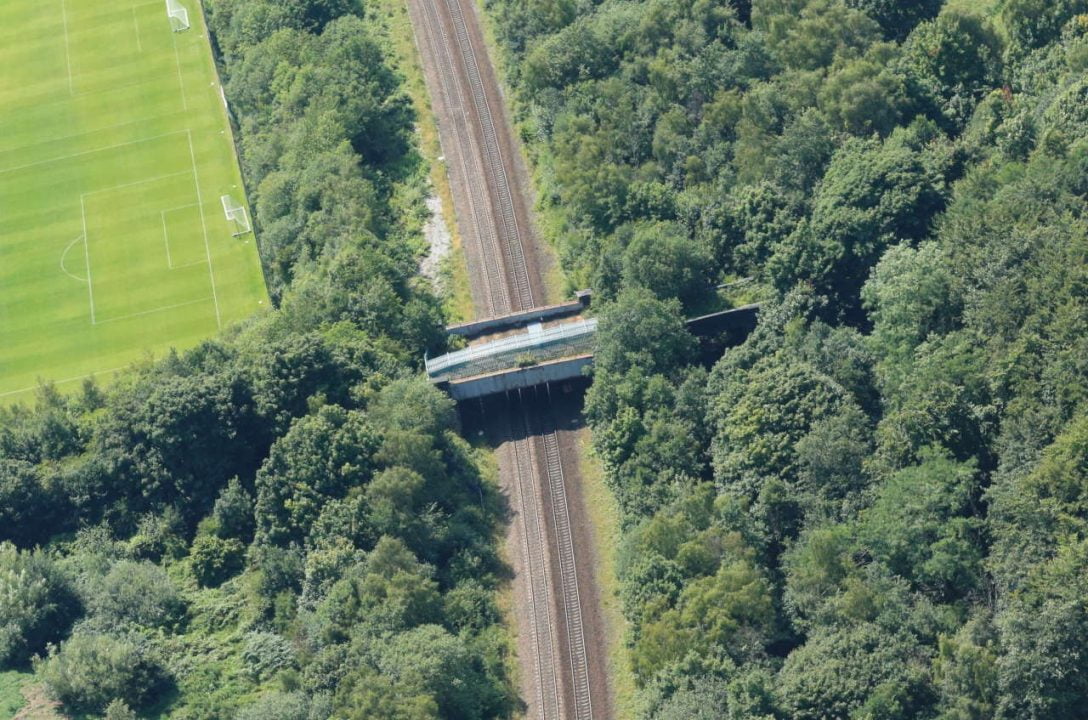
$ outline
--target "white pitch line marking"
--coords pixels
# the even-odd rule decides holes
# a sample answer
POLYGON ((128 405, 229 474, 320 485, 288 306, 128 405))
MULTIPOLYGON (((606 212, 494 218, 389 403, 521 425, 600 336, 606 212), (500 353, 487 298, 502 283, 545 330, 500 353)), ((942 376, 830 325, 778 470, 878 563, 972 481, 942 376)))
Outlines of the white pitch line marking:
POLYGON ((191 169, 177 172, 165 174, 149 178, 108 187, 82 193, 81 197, 89 196, 149 183, 160 181, 166 179, 188 175, 192 173, 191 169))
MULTIPOLYGON (((50 138, 30 144, 0 150, 0 154, 4 154, 21 151, 37 146, 44 145, 106 132, 133 125, 147 125, 159 120, 166 119, 182 113, 171 113, 125 122, 72 134, 50 138)), ((71 102, 65 99, 64 103, 71 102)))
POLYGON ((87 275, 87 284, 90 304, 91 324, 96 326, 95 307, 93 293, 93 281, 89 256, 89 242, 87 234, 87 229, 84 198, 80 196, 82 224, 83 228, 83 239, 85 260, 85 264, 87 275))
POLYGON ((168 264, 168 269, 174 269, 170 252, 170 247, 166 222, 166 211, 160 213, 162 220, 165 247, 168 264))
POLYGON ((142 53, 142 44, 140 34, 140 28, 136 12, 136 8, 134 5, 131 9, 135 28, 138 52, 142 53))
POLYGON ((65 0, 61 0, 62 18, 64 33, 65 46, 68 81, 69 91, 70 95, 75 95, 74 91, 70 55, 70 49, 66 13, 66 7, 65 0))
MULTIPOLYGON (((123 370, 131 366, 126 365, 108 369, 97 371, 83 375, 71 377, 49 382, 48 384, 55 385, 65 384, 90 378, 99 375, 109 374, 123 370)), ((0 398, 7 397, 35 390, 43 385, 40 383, 35 385, 11 391, 0 393, 0 398)))
POLYGON ((60 260, 60 267, 62 271, 70 277, 80 282, 84 283, 88 282, 87 278, 78 276, 68 271, 65 265, 65 260, 69 252, 75 245, 77 243, 84 239, 82 235, 72 241, 65 249, 62 253, 60 260))
POLYGON ((195 156, 195 151, 193 146, 191 130, 187 130, 190 154, 193 168, 194 183, 196 191, 204 237, 204 241, 212 292, 212 296, 214 301, 217 321, 217 325, 221 330, 222 326, 220 310, 217 298, 216 286, 203 205, 195 156))
POLYGON ((142 311, 108 319, 98 322, 99 325, 121 321, 158 313, 206 302, 213 299, 211 296, 198 299, 156 308, 150 310, 142 311))
POLYGON ((173 39, 173 42, 176 65, 179 82, 179 87, 182 100, 183 111, 187 111, 188 109, 182 72, 181 68, 180 57, 177 45, 177 36, 175 32, 173 39))
POLYGON ((19 171, 39 166, 67 160, 88 155, 152 141, 179 134, 185 133, 189 131, 178 130, 159 135, 80 152, 27 164, 10 168, 0 169, 0 174, 5 174, 19 171))

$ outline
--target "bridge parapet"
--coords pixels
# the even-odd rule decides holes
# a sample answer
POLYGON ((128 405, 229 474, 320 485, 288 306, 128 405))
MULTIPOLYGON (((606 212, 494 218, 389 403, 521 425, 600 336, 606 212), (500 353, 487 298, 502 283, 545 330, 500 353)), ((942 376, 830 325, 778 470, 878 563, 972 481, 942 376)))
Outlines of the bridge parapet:
POLYGON ((578 315, 588 308, 591 300, 591 291, 585 290, 576 293, 575 300, 555 305, 534 308, 519 312, 452 325, 446 328, 449 334, 469 338, 474 338, 526 327, 533 323, 540 323, 578 315))
MULTIPOLYGON (((447 389, 458 401, 540 384, 563 381, 582 376, 592 364, 596 346, 597 319, 577 317, 572 319, 568 315, 579 306, 575 302, 539 309, 450 329, 452 334, 459 334, 463 337, 479 337, 475 345, 426 361, 426 372, 432 382, 447 389), (507 334, 479 334, 480 329, 507 334)), ((716 356, 705 361, 713 363, 725 348, 742 342, 756 325, 760 305, 754 304, 688 319, 687 329, 697 337, 713 339, 717 343, 709 346, 716 356)))
POLYGON ((482 343, 436 358, 426 360, 426 371, 432 381, 439 383, 524 367, 568 357, 593 354, 598 320, 592 317, 549 327, 536 323, 529 325, 525 332, 482 343))

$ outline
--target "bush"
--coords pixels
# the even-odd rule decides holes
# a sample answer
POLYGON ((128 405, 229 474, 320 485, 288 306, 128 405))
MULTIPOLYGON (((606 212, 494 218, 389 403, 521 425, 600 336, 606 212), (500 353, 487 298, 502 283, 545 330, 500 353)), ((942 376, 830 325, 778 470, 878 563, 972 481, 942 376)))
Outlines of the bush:
POLYGON ((223 538, 229 538, 233 537, 244 541, 251 540, 254 528, 254 517, 253 498, 241 484, 238 478, 232 478, 220 494, 214 505, 213 516, 217 523, 218 535, 223 538))
POLYGON ((133 710, 123 701, 118 699, 110 703, 105 712, 105 720, 138 720, 137 716, 133 710))
POLYGON ((216 587, 243 568, 245 548, 241 542, 236 539, 224 539, 208 534, 201 534, 194 540, 190 553, 190 561, 194 576, 203 587, 216 587))
POLYGON ((289 641, 274 633, 258 631, 247 634, 241 655, 248 669, 253 676, 259 679, 264 679, 269 677, 279 670, 291 667, 295 664, 295 652, 289 641))
POLYGON ((244 708, 235 716, 237 720, 306 720, 310 717, 309 706, 305 695, 298 693, 290 693, 274 692, 262 695, 255 703, 244 708))
POLYGON ((174 629, 183 621, 186 611, 185 602, 165 571, 149 562, 119 561, 101 580, 89 584, 85 599, 88 610, 99 618, 112 623, 129 622, 148 627, 174 629))
POLYGON ((57 641, 64 636, 80 612, 80 603, 69 582, 55 566, 51 558, 39 551, 19 551, 12 544, 4 543, 0 545, 0 666, 10 666, 26 662, 33 654, 42 651, 48 643, 57 641))
POLYGON ((36 670, 50 696, 62 703, 72 712, 101 713, 112 701, 121 700, 130 706, 138 708, 147 704, 165 686, 166 676, 160 664, 146 646, 132 639, 100 634, 76 634, 45 660, 37 663, 36 670))
POLYGON ((184 557, 187 547, 187 543, 184 537, 184 524, 180 514, 171 506, 160 513, 150 513, 140 518, 137 533, 128 540, 128 550, 132 556, 157 562, 163 558, 176 559, 184 557))

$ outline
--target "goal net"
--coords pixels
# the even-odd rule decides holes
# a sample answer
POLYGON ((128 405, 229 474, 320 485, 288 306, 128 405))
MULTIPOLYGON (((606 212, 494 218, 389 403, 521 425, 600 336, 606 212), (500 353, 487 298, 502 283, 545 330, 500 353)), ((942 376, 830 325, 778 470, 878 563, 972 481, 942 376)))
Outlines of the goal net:
POLYGON ((166 4, 167 12, 171 27, 174 32, 181 32, 189 29, 190 26, 187 9, 177 0, 166 0, 166 4))
POLYGON ((232 235, 235 237, 251 232, 252 228, 244 206, 238 203, 229 195, 222 195, 221 201, 227 221, 232 224, 233 230, 232 235))

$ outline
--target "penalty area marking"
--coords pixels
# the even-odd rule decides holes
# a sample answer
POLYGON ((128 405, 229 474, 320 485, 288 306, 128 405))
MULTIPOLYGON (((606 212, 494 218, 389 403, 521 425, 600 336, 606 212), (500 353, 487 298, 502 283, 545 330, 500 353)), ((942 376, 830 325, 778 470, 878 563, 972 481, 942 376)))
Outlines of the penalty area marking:
MULTIPOLYGON (((70 97, 81 97, 87 95, 94 94, 95 91, 76 93, 74 89, 74 82, 72 70, 70 43, 65 0, 61 0, 62 20, 65 47, 66 65, 69 93, 70 97)), ((151 5, 158 5, 156 1, 131 5, 131 9, 136 36, 136 40, 138 52, 143 53, 140 28, 136 12, 137 9, 151 5)), ((184 85, 182 80, 182 96, 184 109, 188 110, 184 95, 184 85)), ((131 85, 120 86, 123 88, 151 81, 142 81, 131 85)), ((178 61, 179 79, 181 79, 180 60, 178 61)), ((119 89, 117 86, 110 89, 119 89)), ((176 52, 176 39, 175 41, 175 54, 176 52)))
POLYGON ((79 242, 85 238, 82 234, 68 244, 62 254, 60 260, 60 267, 63 272, 75 280, 80 282, 87 283, 88 279, 85 277, 80 277, 70 272, 65 265, 65 260, 70 250, 79 242))
POLYGON ((97 325, 96 312, 93 293, 93 278, 89 256, 89 245, 85 205, 85 197, 92 195, 148 183, 188 174, 193 171, 188 170, 177 173, 172 173, 92 191, 80 194, 81 213, 83 232, 83 240, 89 299, 92 325, 97 325))
MULTIPOLYGON (((183 132, 187 134, 192 165, 191 169, 162 175, 81 193, 80 197, 84 252, 87 275, 85 282, 87 283, 92 325, 98 325, 178 308, 212 299, 215 305, 217 328, 222 328, 220 312, 216 292, 214 274, 212 274, 210 249, 204 215, 191 135, 191 131, 187 130, 168 134, 171 135, 183 132), (192 174, 194 180, 197 198, 197 203, 161 211, 160 215, 163 223, 164 237, 166 232, 165 213, 190 207, 199 207, 204 237, 204 242, 211 283, 212 294, 211 298, 205 298, 100 321, 97 320, 93 292, 93 280, 89 255, 89 246, 85 205, 85 198, 93 195, 192 174)), ((169 244, 167 240, 168 269, 176 269, 169 255, 169 244)), ((180 267, 199 264, 204 261, 198 261, 180 267)))
POLYGON ((160 213, 162 220, 164 240, 168 264, 168 269, 179 269, 193 266, 205 263, 205 261, 200 260, 176 266, 173 263, 170 250, 170 245, 166 220, 166 214, 199 206, 195 203, 162 210, 160 213))

